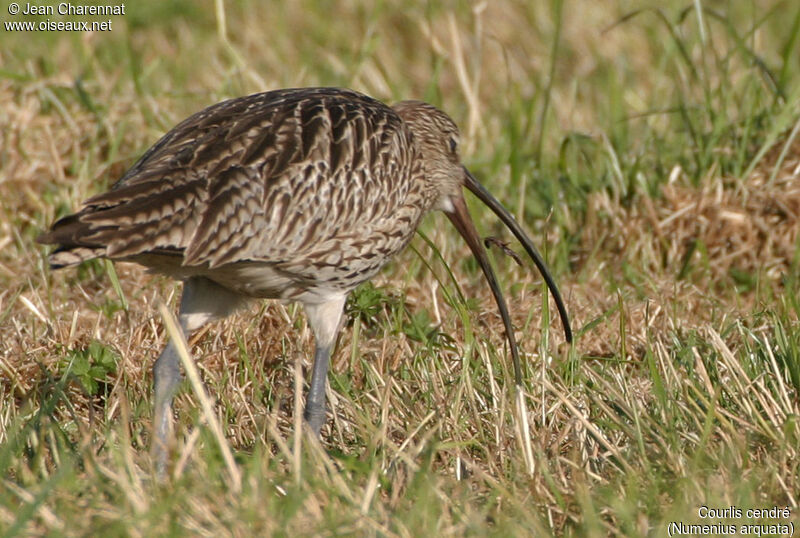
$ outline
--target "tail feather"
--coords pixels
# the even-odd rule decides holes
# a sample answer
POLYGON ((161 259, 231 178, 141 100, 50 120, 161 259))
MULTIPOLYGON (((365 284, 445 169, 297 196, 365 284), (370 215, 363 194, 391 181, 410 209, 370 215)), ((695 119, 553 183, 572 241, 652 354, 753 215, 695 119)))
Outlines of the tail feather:
POLYGON ((72 265, 76 265, 84 261, 104 256, 105 249, 100 248, 72 247, 68 249, 59 248, 48 256, 48 261, 52 269, 57 269, 72 265))
POLYGON ((50 230, 40 235, 36 240, 39 244, 57 245, 56 249, 48 257, 51 268, 56 269, 75 264, 105 255, 106 248, 102 245, 88 243, 83 239, 90 231, 90 226, 80 220, 80 214, 73 214, 56 221, 50 230))

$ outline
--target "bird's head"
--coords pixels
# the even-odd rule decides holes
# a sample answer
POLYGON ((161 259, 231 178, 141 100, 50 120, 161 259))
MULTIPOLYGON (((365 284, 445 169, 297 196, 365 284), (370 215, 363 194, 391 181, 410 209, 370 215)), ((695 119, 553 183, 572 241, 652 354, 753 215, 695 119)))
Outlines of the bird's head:
POLYGON ((506 304, 479 235, 468 212, 463 193, 464 186, 494 212, 519 240, 538 268, 552 293, 562 321, 567 342, 573 341, 567 313, 558 289, 543 260, 530 239, 510 214, 475 178, 461 162, 459 151, 460 136, 457 126, 448 115, 429 104, 419 101, 403 101, 392 106, 409 128, 423 159, 426 180, 435 186, 437 197, 432 208, 442 210, 448 217, 465 240, 479 263, 492 291, 505 326, 514 362, 516 380, 519 385, 521 379, 518 351, 506 304))
POLYGON ((433 208, 447 212, 452 211, 454 198, 462 197, 463 169, 459 154, 460 133, 457 126, 448 115, 431 105, 420 101, 403 101, 394 105, 393 108, 403 120, 413 134, 415 143, 422 154, 426 178, 436 189, 437 195, 433 208))

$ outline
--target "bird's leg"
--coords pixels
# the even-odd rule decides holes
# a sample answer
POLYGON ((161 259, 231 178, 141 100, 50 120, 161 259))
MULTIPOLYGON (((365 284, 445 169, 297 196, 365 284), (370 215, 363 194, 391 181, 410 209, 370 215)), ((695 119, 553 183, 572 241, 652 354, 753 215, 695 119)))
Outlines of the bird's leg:
POLYGON ((326 411, 325 406, 326 396, 325 391, 327 374, 331 350, 331 346, 324 346, 316 345, 311 381, 306 403, 304 414, 305 419, 314 433, 319 436, 320 430, 324 422, 326 411))
MULTIPOLYGON (((154 377, 154 438, 152 442, 152 455, 158 475, 163 477, 166 471, 168 449, 172 435, 172 401, 177 388, 181 381, 180 360, 175 343, 171 339, 156 361, 153 369, 154 377)), ((185 336, 212 320, 226 316, 245 302, 245 298, 203 277, 191 277, 185 281, 181 299, 179 319, 180 329, 185 336)))
MULTIPOLYGON (((152 443, 152 457, 155 463, 157 474, 163 477, 166 471, 168 442, 171 437, 172 416, 171 407, 173 397, 182 378, 180 368, 179 356, 175 344, 171 339, 156 361, 153 369, 154 377, 154 393, 155 398, 154 411, 154 437, 152 443)), ((186 334, 185 326, 180 328, 186 334)))
POLYGON ((315 350, 311 381, 305 408, 304 417, 313 432, 318 436, 325 419, 326 410, 325 406, 326 398, 325 390, 330 357, 339 328, 346 296, 342 295, 334 297, 323 303, 305 304, 306 311, 309 323, 315 335, 315 350))

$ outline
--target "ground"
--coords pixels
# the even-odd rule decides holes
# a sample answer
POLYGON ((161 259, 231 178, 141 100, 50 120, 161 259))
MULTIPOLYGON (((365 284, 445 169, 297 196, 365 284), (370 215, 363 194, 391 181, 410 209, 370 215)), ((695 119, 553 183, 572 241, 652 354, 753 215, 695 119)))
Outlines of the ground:
MULTIPOLYGON (((127 4, 124 16, 14 16, 4 4, 0 63, 0 306, 0 528, 4 534, 223 535, 662 535, 683 525, 761 526, 761 531, 783 536, 799 519, 800 345, 797 248, 800 211, 800 9, 791 2, 516 2, 269 3, 180 1, 127 4), (411 247, 351 297, 329 376, 331 411, 319 445, 301 433, 300 412, 313 344, 301 307, 266 301, 203 329, 189 340, 203 391, 186 382, 175 402, 178 440, 167 481, 157 481, 149 457, 152 363, 168 339, 164 312, 174 312, 181 285, 130 264, 89 263, 54 273, 35 236, 120 176, 158 137, 188 115, 221 99, 267 89, 316 85, 351 87, 388 102, 412 98, 428 100, 448 112, 461 127, 464 162, 522 223, 546 257, 567 303, 577 338, 569 346, 535 268, 492 250, 523 353, 524 391, 517 393, 499 314, 471 253, 442 215, 428 215, 411 247), (48 20, 111 21, 110 30, 92 32, 14 31, 7 22, 48 20), (200 403, 209 394, 210 418, 200 403)), ((480 231, 522 251, 491 213, 469 199, 480 231)))

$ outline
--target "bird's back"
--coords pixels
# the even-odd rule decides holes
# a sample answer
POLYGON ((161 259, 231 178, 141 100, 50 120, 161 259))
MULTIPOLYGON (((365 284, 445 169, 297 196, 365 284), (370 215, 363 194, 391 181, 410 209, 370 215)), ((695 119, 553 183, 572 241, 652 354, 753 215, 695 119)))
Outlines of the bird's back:
POLYGON ((346 290, 373 276, 390 257, 405 246, 431 202, 412 133, 392 108, 361 94, 344 89, 312 88, 267 92, 221 102, 186 119, 158 141, 109 191, 89 199, 79 212, 57 221, 49 232, 40 237, 40 242, 59 245, 49 259, 54 268, 97 257, 135 261, 180 278, 200 274, 231 285, 249 277, 249 288, 236 290, 249 295, 290 297, 317 285, 346 290), (251 274, 261 271, 263 283, 256 283, 251 274))

